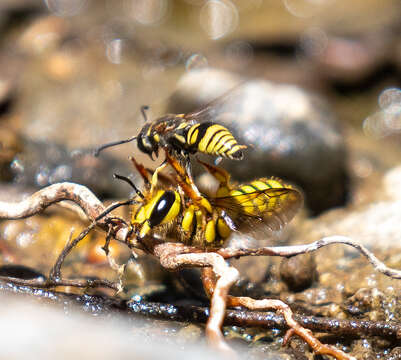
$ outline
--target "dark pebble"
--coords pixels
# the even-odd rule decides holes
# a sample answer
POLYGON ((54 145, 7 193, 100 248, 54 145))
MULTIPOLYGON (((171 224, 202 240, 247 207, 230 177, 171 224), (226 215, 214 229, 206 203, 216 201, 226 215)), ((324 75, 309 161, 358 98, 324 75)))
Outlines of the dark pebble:
POLYGON ((245 161, 223 161, 223 166, 228 169, 235 179, 245 181, 258 177, 276 176, 295 183, 305 192, 307 205, 315 215, 331 207, 344 205, 348 190, 348 176, 346 168, 347 153, 339 124, 328 105, 323 99, 296 86, 253 80, 236 87, 241 81, 236 75, 217 70, 203 69, 188 73, 179 81, 178 86, 170 101, 169 112, 180 113, 200 108, 233 88, 232 92, 213 103, 212 120, 227 125, 241 143, 249 147, 245 152, 245 161))
POLYGON ((313 255, 307 254, 302 255, 289 258, 282 259, 280 266, 280 274, 281 278, 286 284, 291 291, 301 291, 309 288, 317 277, 316 266, 313 255))

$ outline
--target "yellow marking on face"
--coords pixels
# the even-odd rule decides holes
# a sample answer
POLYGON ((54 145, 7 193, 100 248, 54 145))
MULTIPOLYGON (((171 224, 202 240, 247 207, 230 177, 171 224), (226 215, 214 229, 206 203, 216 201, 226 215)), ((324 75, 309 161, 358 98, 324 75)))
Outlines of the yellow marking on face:
POLYGON ((150 126, 149 127, 147 131, 146 136, 150 136, 152 129, 152 125, 150 126))
POLYGON ((209 220, 206 225, 205 232, 204 236, 207 243, 213 243, 216 237, 215 226, 215 221, 213 220, 209 220))
POLYGON ((218 217, 217 224, 217 229, 219 234, 221 238, 226 239, 231 234, 231 230, 224 220, 225 219, 219 218, 218 217))
POLYGON ((158 144, 160 141, 160 136, 157 134, 155 134, 153 138, 154 138, 154 139, 158 144))
POLYGON ((151 229, 148 223, 148 221, 145 221, 142 226, 140 231, 139 236, 140 238, 144 238, 149 233, 151 229))
POLYGON ((181 226, 182 226, 183 230, 188 232, 192 231, 194 217, 195 215, 194 206, 192 205, 190 205, 184 212, 183 218, 181 226))
POLYGON ((143 205, 137 212, 134 216, 133 221, 135 223, 137 223, 142 224, 146 219, 145 212, 145 208, 143 205))

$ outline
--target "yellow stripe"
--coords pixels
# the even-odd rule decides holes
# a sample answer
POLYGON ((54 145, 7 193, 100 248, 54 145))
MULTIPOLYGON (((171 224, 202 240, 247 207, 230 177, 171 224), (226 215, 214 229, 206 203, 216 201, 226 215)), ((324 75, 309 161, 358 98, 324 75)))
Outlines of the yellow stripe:
POLYGON ((232 138, 232 134, 230 133, 227 135, 226 135, 220 139, 220 146, 218 146, 215 150, 215 154, 220 154, 221 150, 225 145, 225 142, 228 140, 224 138, 232 138))
POLYGON ((145 205, 145 218, 148 219, 149 219, 152 213, 153 209, 160 198, 166 192, 163 190, 159 190, 154 197, 150 200, 148 204, 145 205))
POLYGON ((207 153, 211 153, 210 154, 215 152, 214 149, 214 148, 218 142, 219 142, 222 137, 228 134, 230 134, 228 130, 226 131, 222 131, 215 136, 208 146, 206 150, 207 153))
POLYGON ((192 145, 196 142, 199 131, 196 129, 201 125, 199 124, 195 124, 188 130, 187 137, 187 142, 191 145, 192 145))
POLYGON ((207 153, 206 149, 211 138, 218 130, 226 130, 226 128, 218 124, 215 124, 208 127, 204 135, 200 141, 198 145, 198 148, 200 152, 202 152, 207 153))
POLYGON ((171 207, 169 211, 163 219, 161 223, 159 224, 164 224, 169 222, 175 219, 178 215, 181 209, 181 200, 180 196, 177 191, 174 191, 175 199, 175 200, 171 207))
POLYGON ((230 150, 226 152, 226 155, 229 156, 242 149, 242 147, 237 144, 234 144, 230 150))
POLYGON ((231 138, 224 142, 224 150, 222 147, 219 151, 219 154, 226 155, 226 154, 233 146, 233 145, 237 144, 237 143, 234 137, 230 134, 231 138))

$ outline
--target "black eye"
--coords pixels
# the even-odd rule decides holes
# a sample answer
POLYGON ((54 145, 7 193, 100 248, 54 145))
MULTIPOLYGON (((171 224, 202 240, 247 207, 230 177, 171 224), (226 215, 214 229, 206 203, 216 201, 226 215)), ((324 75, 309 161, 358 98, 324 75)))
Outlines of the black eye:
POLYGON ((170 211, 173 206, 177 206, 176 203, 176 197, 174 191, 165 191, 165 193, 163 194, 155 205, 153 210, 148 220, 150 227, 156 226, 163 222, 166 218, 170 211))

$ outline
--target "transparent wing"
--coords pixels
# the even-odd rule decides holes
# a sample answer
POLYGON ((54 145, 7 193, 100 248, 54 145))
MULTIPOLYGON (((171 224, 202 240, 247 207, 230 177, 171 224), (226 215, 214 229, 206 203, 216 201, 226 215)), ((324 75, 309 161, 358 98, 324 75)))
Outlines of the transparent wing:
POLYGON ((301 193, 295 189, 287 188, 269 188, 269 189, 231 196, 214 198, 212 201, 213 206, 217 207, 225 211, 229 215, 238 231, 245 233, 250 233, 257 238, 261 235, 268 235, 275 231, 281 230, 284 226, 290 222, 304 202, 301 193))
POLYGON ((230 110, 234 111, 234 107, 236 96, 240 95, 238 91, 249 80, 241 81, 241 82, 227 91, 204 106, 192 112, 190 112, 184 115, 184 119, 188 121, 200 122, 215 121, 222 114, 230 110))

